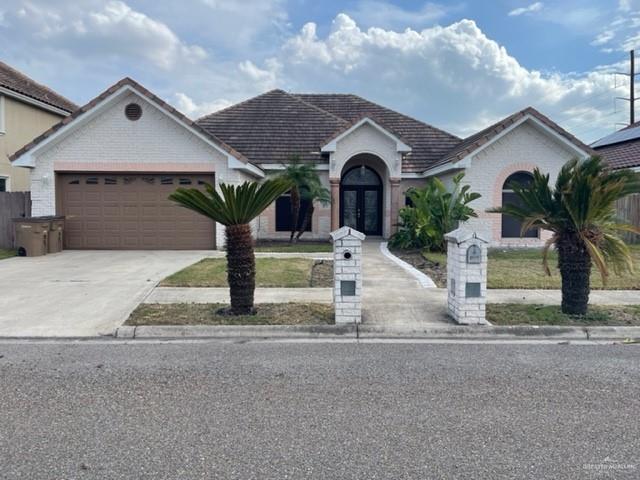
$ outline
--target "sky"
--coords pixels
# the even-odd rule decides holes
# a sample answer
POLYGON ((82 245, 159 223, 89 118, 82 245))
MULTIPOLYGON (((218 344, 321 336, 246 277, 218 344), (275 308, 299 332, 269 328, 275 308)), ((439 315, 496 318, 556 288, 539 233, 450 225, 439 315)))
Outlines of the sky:
POLYGON ((629 78, 614 73, 628 70, 628 50, 640 46, 640 0, 479 0, 455 1, 349 0, 190 0, 174 1, 132 0, 0 0, 0 59, 82 105, 125 76, 133 78, 193 119, 274 88, 303 93, 354 93, 463 137, 531 104, 584 141, 591 142, 622 127, 628 120, 628 102, 614 98, 628 96, 629 78))

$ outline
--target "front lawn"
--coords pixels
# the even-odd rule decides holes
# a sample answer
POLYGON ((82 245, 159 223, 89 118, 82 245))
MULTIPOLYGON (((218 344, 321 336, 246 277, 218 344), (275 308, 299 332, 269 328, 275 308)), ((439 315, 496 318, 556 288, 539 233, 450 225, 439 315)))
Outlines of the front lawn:
MULTIPOLYGON (((301 287, 332 287, 332 261, 316 261, 312 259, 300 258, 256 258, 256 287, 282 287, 286 288, 301 287)), ((207 258, 173 274, 162 281, 159 286, 168 287, 227 287, 226 259, 220 258, 207 258)))
MULTIPOLYGON (((540 249, 490 249, 488 257, 488 288, 499 289, 559 289, 561 285, 560 275, 556 267, 557 261, 557 255, 555 251, 550 251, 549 262, 552 272, 550 277, 545 274, 542 264, 542 254, 540 249)), ((394 251, 398 256, 430 276, 439 287, 446 287, 446 254, 427 252, 418 253, 394 251)), ((612 273, 604 287, 599 273, 595 268, 592 272, 591 283, 592 289, 619 289, 640 290, 640 245, 630 245, 637 271, 632 274, 618 276, 612 273)))
POLYGON ((17 255, 17 251, 13 249, 0 249, 0 260, 13 257, 17 255))
POLYGON ((322 242, 300 241, 298 243, 292 244, 287 242, 269 241, 262 241, 256 244, 255 249, 256 252, 296 253, 325 253, 334 251, 331 243, 327 242, 322 242))
POLYGON ((255 315, 231 316, 219 312, 228 306, 221 304, 140 304, 124 324, 133 326, 154 325, 315 325, 334 324, 334 316, 333 305, 313 303, 289 303, 257 304, 255 315))
POLYGON ((583 326, 635 326, 640 325, 640 305, 618 306, 590 306, 586 316, 576 316, 563 314, 558 306, 547 306, 527 304, 486 304, 486 319, 494 325, 560 325, 583 326))

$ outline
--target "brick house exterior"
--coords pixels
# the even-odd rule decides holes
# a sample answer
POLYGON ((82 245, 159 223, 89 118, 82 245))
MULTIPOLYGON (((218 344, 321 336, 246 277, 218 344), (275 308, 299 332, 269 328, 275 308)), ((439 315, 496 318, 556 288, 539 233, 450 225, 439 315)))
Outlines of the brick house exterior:
MULTIPOLYGON (((433 175, 449 183, 456 173, 466 172, 464 181, 483 196, 472 204, 481 218, 471 221, 476 229, 483 231, 492 244, 505 246, 540 245, 544 238, 504 236, 505 228, 500 215, 484 213, 487 208, 500 205, 505 194, 504 185, 510 175, 529 172, 538 167, 554 176, 569 158, 590 156, 594 151, 531 107, 514 114, 466 139, 461 139, 442 130, 354 95, 291 94, 280 90, 273 90, 194 121, 190 120, 131 79, 124 79, 13 155, 14 165, 32 169, 33 214, 44 215, 67 213, 63 199, 77 194, 61 180, 70 172, 114 173, 111 183, 134 181, 134 175, 144 182, 152 183, 151 174, 166 175, 157 181, 177 182, 188 174, 211 174, 216 184, 257 180, 279 173, 294 155, 315 165, 322 182, 331 191, 331 205, 316 205, 310 230, 302 238, 328 239, 329 232, 345 225, 361 230, 369 236, 389 237, 396 229, 399 209, 405 205, 405 193, 410 187, 423 185, 433 175), (134 122, 127 118, 126 110, 131 103, 140 105, 141 117, 134 122)), ((254 234, 261 239, 289 238, 278 217, 283 214, 274 203, 254 222, 254 234)), ((98 198, 95 210, 107 211, 107 201, 116 210, 134 208, 108 199, 108 188, 102 185, 93 195, 90 187, 83 187, 80 191, 90 199, 98 198)), ((137 199, 135 214, 149 225, 149 231, 159 232, 141 212, 154 210, 135 192, 124 189, 137 199)), ((216 226, 216 246, 222 246, 223 228, 216 226)), ((144 246, 144 232, 130 241, 144 246)), ((116 241, 113 248, 124 248, 128 241, 123 233, 123 244, 116 241)), ((129 227, 113 224, 124 232, 129 227)), ((92 218, 86 218, 86 225, 92 225, 92 218)))

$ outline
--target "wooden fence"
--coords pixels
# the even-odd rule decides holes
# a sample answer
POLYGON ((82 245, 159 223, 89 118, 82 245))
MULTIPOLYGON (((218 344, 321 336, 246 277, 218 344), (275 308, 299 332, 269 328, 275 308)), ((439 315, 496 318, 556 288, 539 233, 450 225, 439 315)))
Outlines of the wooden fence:
POLYGON ((14 238, 14 228, 12 218, 27 217, 31 215, 31 201, 29 192, 0 192, 0 248, 13 248, 14 238))
MULTIPOLYGON (((632 194, 618 201, 616 206, 618 217, 625 219, 627 222, 640 227, 640 194, 632 194)), ((629 243, 640 243, 640 235, 637 235, 630 233, 624 235, 624 239, 629 243)))

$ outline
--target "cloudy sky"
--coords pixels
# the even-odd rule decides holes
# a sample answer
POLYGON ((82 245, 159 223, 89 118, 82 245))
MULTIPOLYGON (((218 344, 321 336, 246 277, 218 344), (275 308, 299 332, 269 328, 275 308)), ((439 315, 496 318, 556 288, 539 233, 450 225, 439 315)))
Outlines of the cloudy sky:
POLYGON ((276 87, 295 92, 352 92, 463 136, 531 104, 586 141, 592 141, 618 128, 628 119, 628 103, 613 98, 628 93, 628 80, 612 72, 628 69, 628 49, 640 46, 640 0, 471 0, 431 2, 392 0, 210 0, 155 1, 147 0, 0 0, 0 59, 53 88, 78 103, 83 104, 125 75, 132 77, 193 118, 276 87))

